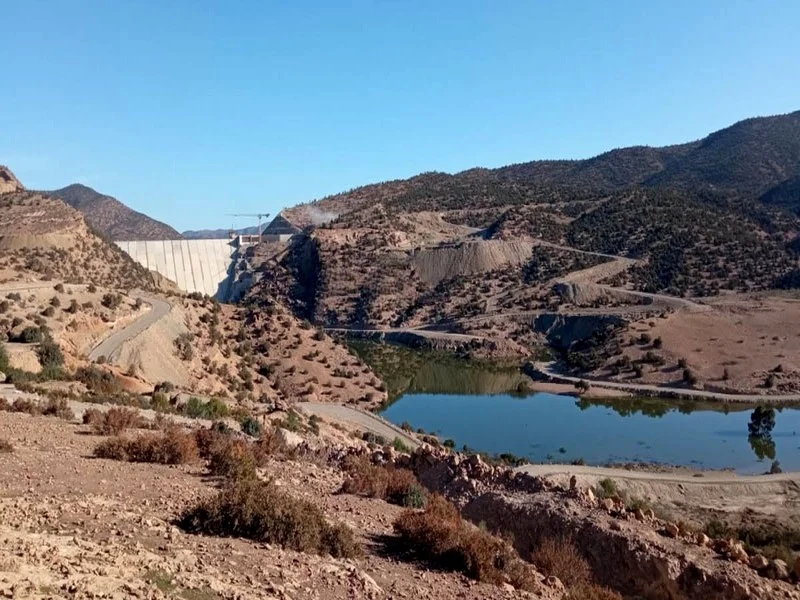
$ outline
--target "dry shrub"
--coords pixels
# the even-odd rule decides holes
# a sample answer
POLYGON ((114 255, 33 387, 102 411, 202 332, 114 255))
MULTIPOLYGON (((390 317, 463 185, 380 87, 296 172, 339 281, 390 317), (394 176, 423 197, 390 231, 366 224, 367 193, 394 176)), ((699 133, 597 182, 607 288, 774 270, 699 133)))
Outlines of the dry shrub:
POLYGON ((40 415, 42 412, 41 406, 37 403, 25 398, 17 398, 11 406, 11 411, 14 412, 27 413, 33 415, 40 415))
POLYGON ((363 457, 347 461, 345 468, 348 472, 348 476, 342 487, 341 492, 382 499, 397 505, 416 508, 420 508, 425 505, 426 494, 413 472, 409 470, 372 464, 368 459, 363 457))
POLYGON ((517 588, 534 592, 537 587, 536 573, 533 566, 523 561, 507 542, 475 527, 462 519, 457 508, 439 494, 433 494, 423 512, 408 510, 395 521, 394 528, 399 535, 401 544, 438 568, 461 572, 479 581, 497 584, 509 582, 517 588))
POLYGON ((611 589, 594 584, 586 584, 584 583, 570 589, 565 600, 623 600, 623 596, 611 589))
POLYGON ((92 426, 97 433, 103 435, 118 435, 127 429, 132 428, 139 428, 144 425, 144 421, 137 411, 133 409, 125 407, 112 407, 93 423, 92 426))
POLYGON ((558 577, 566 587, 570 588, 588 585, 591 581, 591 570, 587 562, 577 549, 572 541, 567 538, 548 538, 543 541, 532 555, 531 560, 544 574, 558 577))
POLYGON ((53 416, 70 421, 75 420, 75 415, 66 399, 62 398, 58 399, 51 398, 48 402, 43 411, 43 415, 53 416))
POLYGON ((104 420, 104 413, 96 408, 89 408, 83 413, 82 420, 83 424, 92 426, 93 427, 98 423, 104 420))
POLYGON ((200 458, 194 436, 175 427, 158 434, 146 434, 133 438, 112 437, 100 443, 94 450, 94 455, 98 457, 133 462, 140 462, 164 464, 181 464, 191 462, 200 458))
POLYGON ((11 443, 4 439, 0 439, 0 453, 10 453, 14 451, 14 447, 11 443))
POLYGON ((256 469, 258 465, 255 449, 255 445, 240 439, 236 439, 229 436, 225 436, 211 446, 208 467, 211 474, 236 479, 254 479, 256 475, 256 469))
POLYGON ((362 552, 351 530, 342 524, 332 525, 326 521, 320 509, 306 500, 295 498, 279 490, 272 484, 251 478, 234 480, 214 497, 201 502, 183 514, 178 524, 188 532, 221 536, 242 537, 266 543, 275 543, 292 550, 336 557, 348 558, 360 556, 362 552))

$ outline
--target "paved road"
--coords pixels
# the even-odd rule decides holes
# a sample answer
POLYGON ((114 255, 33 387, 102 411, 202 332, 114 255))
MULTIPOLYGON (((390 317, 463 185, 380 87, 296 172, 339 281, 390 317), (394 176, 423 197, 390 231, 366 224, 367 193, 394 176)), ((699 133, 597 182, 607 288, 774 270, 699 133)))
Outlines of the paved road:
POLYGON ((137 336, 170 312, 171 308, 169 303, 161 299, 144 294, 136 293, 135 296, 142 299, 142 301, 150 305, 150 311, 140 317, 135 321, 123 329, 114 333, 110 336, 101 342, 90 352, 88 357, 90 361, 95 361, 101 356, 110 357, 121 345, 137 336))
POLYGON ((307 414, 315 414, 320 417, 346 422, 385 438, 390 442, 399 437, 406 445, 412 448, 420 447, 420 442, 405 432, 400 428, 369 412, 335 404, 302 402, 295 406, 307 414))
POLYGON ((667 473, 640 471, 602 467, 549 464, 527 464, 516 468, 516 472, 522 472, 537 476, 566 475, 584 475, 625 480, 639 480, 700 485, 717 484, 721 483, 728 484, 774 483, 787 481, 800 483, 800 472, 793 472, 770 475, 739 475, 735 473, 714 471, 704 472, 702 477, 697 477, 690 473, 667 473))
POLYGON ((616 389, 637 394, 671 396, 678 396, 684 398, 704 399, 725 402, 764 403, 781 403, 800 402, 800 394, 734 394, 710 391, 645 384, 631 384, 627 383, 601 380, 584 377, 578 377, 562 374, 554 370, 553 363, 535 362, 532 367, 535 371, 556 381, 571 383, 575 383, 579 381, 587 381, 593 386, 603 388, 616 389))

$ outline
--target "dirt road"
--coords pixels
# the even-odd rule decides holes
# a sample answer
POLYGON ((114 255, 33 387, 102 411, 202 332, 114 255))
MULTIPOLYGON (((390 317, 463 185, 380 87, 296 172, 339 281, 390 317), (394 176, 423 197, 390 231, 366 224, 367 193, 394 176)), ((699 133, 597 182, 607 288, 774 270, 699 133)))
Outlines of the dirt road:
POLYGON ((585 381, 596 387, 621 390, 630 393, 651 396, 673 397, 689 399, 704 399, 722 402, 761 403, 774 404, 800 402, 800 394, 734 394, 710 391, 645 384, 626 383, 571 376, 557 372, 554 368, 554 363, 545 363, 537 362, 529 364, 535 374, 546 377, 552 381, 574 383, 585 381))
POLYGON ((308 415, 314 414, 325 419, 331 419, 348 423, 385 438, 391 442, 397 437, 406 445, 412 448, 420 447, 420 442, 396 426, 371 413, 340 405, 321 403, 309 403, 305 402, 295 405, 308 415))
POLYGON ((161 299, 144 294, 138 293, 134 296, 142 299, 142 301, 150 305, 151 310, 126 327, 116 332, 98 344, 90 353, 88 357, 90 361, 96 361, 100 356, 110 357, 121 345, 137 336, 170 312, 171 308, 169 303, 161 299))
POLYGON ((771 475, 739 475, 735 473, 726 471, 716 471, 702 472, 697 474, 686 472, 670 473, 638 471, 614 468, 579 465, 539 464, 527 464, 517 468, 516 472, 522 472, 537 476, 549 476, 564 475, 568 477, 572 475, 594 477, 598 479, 607 478, 626 480, 638 480, 667 482, 686 485, 703 485, 724 483, 734 485, 740 484, 747 485, 758 483, 792 482, 800 485, 800 472, 794 472, 771 475))

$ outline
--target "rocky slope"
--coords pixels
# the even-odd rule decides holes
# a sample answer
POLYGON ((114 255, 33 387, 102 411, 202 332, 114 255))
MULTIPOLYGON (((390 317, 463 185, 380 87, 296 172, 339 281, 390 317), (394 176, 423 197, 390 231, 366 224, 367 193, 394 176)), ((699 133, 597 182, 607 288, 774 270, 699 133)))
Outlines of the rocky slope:
POLYGON ((96 285, 129 289, 136 287, 150 288, 154 285, 153 277, 115 246, 102 240, 90 230, 81 214, 58 199, 38 192, 24 191, 11 191, 0 195, 0 277, 5 281, 18 279, 25 273, 41 279, 57 279, 74 283, 90 281, 96 285))
POLYGON ((74 184, 48 193, 59 198, 83 214, 89 226, 111 240, 157 240, 180 239, 181 235, 171 227, 148 216, 131 209, 115 198, 100 193, 89 187, 79 184, 74 184))

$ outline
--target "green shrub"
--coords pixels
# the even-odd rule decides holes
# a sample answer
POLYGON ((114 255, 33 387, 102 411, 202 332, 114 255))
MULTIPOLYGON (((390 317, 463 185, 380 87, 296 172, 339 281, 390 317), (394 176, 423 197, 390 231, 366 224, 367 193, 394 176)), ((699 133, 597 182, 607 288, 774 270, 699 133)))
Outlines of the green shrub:
POLYGON ((392 441, 392 446, 396 451, 409 454, 412 453, 412 449, 402 440, 398 436, 392 441))
POLYGON ((261 423, 256 419, 250 416, 247 416, 242 419, 241 424, 242 432, 252 437, 258 437, 261 435, 262 427, 261 423))
POLYGON ((227 405, 220 399, 213 398, 204 403, 200 398, 195 397, 191 397, 183 407, 182 412, 191 418, 200 418, 213 420, 225 417, 229 415, 230 411, 227 405))
POLYGON ((618 495, 618 491, 616 483, 613 479, 608 478, 604 478, 598 482, 597 493, 598 497, 603 498, 614 497, 618 495))
POLYGON ((328 523, 320 509, 310 502, 290 496, 271 484, 248 478, 233 481, 214 497, 200 502, 182 515, 177 523, 187 532, 230 537, 243 537, 265 543, 276 544, 292 550, 323 555, 328 554, 336 558, 353 558, 361 555, 362 551, 351 530, 343 525, 332 525, 328 523))
POLYGON ((39 361, 43 370, 47 370, 60 369, 64 364, 64 356, 58 344, 54 342, 51 338, 46 337, 39 345, 36 351, 39 361))
POLYGON ((23 329, 17 337, 17 341, 23 343, 40 343, 44 338, 44 332, 40 327, 30 326, 23 329))
POLYGON ((75 378, 82 383, 92 392, 99 395, 112 395, 118 393, 121 389, 121 385, 112 372, 99 368, 95 366, 90 366, 86 367, 81 367, 76 370, 75 378))

